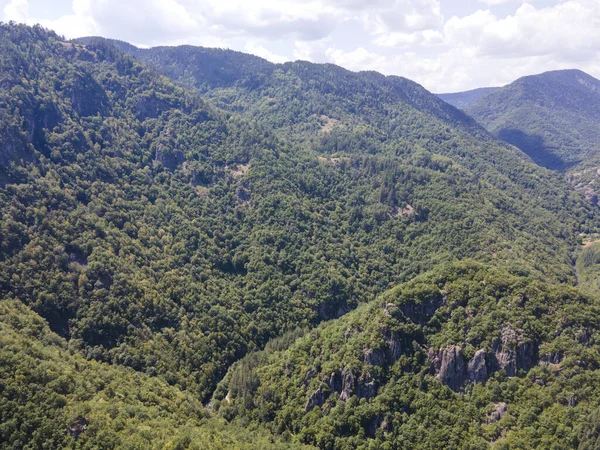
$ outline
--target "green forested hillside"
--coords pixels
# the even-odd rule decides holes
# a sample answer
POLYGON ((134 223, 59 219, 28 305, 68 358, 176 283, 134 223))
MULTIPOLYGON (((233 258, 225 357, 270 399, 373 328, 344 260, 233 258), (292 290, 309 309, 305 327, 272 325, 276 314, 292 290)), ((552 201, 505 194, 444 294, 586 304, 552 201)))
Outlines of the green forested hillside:
POLYGON ((578 70, 565 70, 544 73, 539 75, 524 77, 484 97, 467 109, 467 112, 494 134, 520 148, 541 166, 561 171, 590 168, 600 166, 600 87, 600 81, 578 70))
POLYGON ((596 448, 600 378, 600 356, 598 342, 600 327, 600 304, 567 286, 542 283, 529 277, 518 277, 490 267, 468 262, 441 267, 393 289, 342 318, 322 325, 289 345, 269 345, 265 351, 250 355, 235 365, 215 393, 215 402, 224 417, 249 419, 291 439, 329 449, 379 448, 410 449, 452 448, 547 449, 596 448))
MULTIPOLYGON (((597 205, 600 191, 600 81, 578 70, 568 70, 550 72, 522 78, 509 85, 483 97, 465 110, 498 137, 517 146, 531 157, 537 164, 563 173, 565 177, 590 203, 597 205)), ((582 254, 587 260, 578 262, 579 279, 585 290, 599 294, 600 262, 588 257, 594 249, 584 248, 582 254)))
POLYGON ((5 298, 0 303, 0 448, 7 449, 73 448, 82 449, 114 448, 133 449, 240 449, 291 448, 292 443, 278 443, 261 429, 244 429, 226 425, 222 419, 208 419, 208 413, 193 392, 183 392, 159 379, 124 368, 88 360, 70 351, 67 342, 49 330, 46 322, 19 301, 5 298))
MULTIPOLYGON (((239 433, 240 446, 277 416, 281 398, 262 419, 235 399, 225 408, 227 384, 236 377, 232 364, 259 364, 243 357, 263 348, 279 349, 324 321, 339 317, 426 271, 466 258, 503 268, 505 277, 525 277, 532 283, 576 283, 574 264, 580 233, 596 234, 599 213, 556 174, 536 166, 514 148, 499 143, 467 116, 406 79, 299 62, 276 66, 250 56, 221 50, 160 48, 155 54, 97 38, 69 43, 42 28, 2 23, 0 31, 0 285, 8 317, 37 313, 61 339, 11 334, 10 367, 0 381, 0 397, 4 403, 17 400, 3 387, 16 382, 21 392, 40 383, 30 368, 36 358, 50 365, 70 367, 79 360, 93 371, 116 370, 142 389, 163 389, 156 400, 170 405, 172 396, 190 398, 190 405, 164 416, 142 411, 152 403, 144 397, 116 409, 130 411, 131 423, 116 428, 117 440, 128 426, 136 428, 131 439, 175 446, 189 418, 194 446, 204 430, 225 425, 200 423, 211 410, 250 429, 239 433), (169 70, 152 59, 151 67, 121 51, 170 57, 169 70), (142 431, 162 420, 167 431, 142 431), (13 357, 34 348, 39 356, 13 357)), ((70 369, 66 402, 51 403, 40 422, 48 447, 72 444, 64 425, 88 399, 77 397, 78 369, 70 369)), ((29 416, 34 400, 20 394, 18 406, 3 408, 2 423, 29 416)), ((36 448, 38 435, 6 428, 8 446, 36 448)), ((296 429, 271 428, 286 441, 330 445, 296 429)), ((103 430, 105 417, 99 412, 86 417, 89 430, 103 430)), ((536 338, 547 336, 546 324, 533 322, 536 338)), ((421 329, 423 345, 439 330, 421 329)), ((103 438, 87 431, 90 449, 103 438)), ((295 415, 286 423, 295 428, 301 419, 295 415)), ((252 403, 254 391, 239 391, 252 403)), ((272 438, 257 433, 257 445, 272 438)), ((41 390, 52 402, 56 391, 41 390)), ((374 308, 372 302, 349 317, 374 308)), ((240 383, 255 384, 241 372, 240 383)), ((386 412, 403 414, 389 403, 386 412)), ((119 439, 115 447, 130 445, 119 439)))

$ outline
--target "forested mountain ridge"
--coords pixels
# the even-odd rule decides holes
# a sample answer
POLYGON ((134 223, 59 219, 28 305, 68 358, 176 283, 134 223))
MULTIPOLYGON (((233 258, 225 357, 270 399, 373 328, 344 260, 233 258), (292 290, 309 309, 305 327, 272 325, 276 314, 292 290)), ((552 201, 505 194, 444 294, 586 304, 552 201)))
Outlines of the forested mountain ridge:
MULTIPOLYGON (((412 81, 399 77, 386 77, 373 72, 354 73, 332 65, 320 65, 299 61, 294 63, 272 64, 260 58, 231 51, 186 46, 140 49, 121 42, 115 42, 123 50, 148 63, 180 84, 191 88, 221 107, 257 121, 286 141, 292 141, 304 148, 310 148, 336 160, 346 154, 364 153, 390 155, 400 158, 421 148, 435 154, 440 154, 469 169, 477 178, 488 180, 504 191, 514 182, 519 186, 510 195, 520 197, 522 188, 538 183, 541 177, 561 177, 539 171, 526 181, 532 166, 516 161, 520 157, 530 160, 526 155, 493 140, 483 128, 475 125, 470 117, 450 106, 412 81)), ((590 175, 590 168, 581 176, 575 172, 575 186, 594 203, 587 184, 590 175)), ((579 280, 596 290, 595 275, 600 266, 594 265, 585 268, 579 280)), ((491 91, 485 89, 465 93, 471 100, 491 91)), ((100 38, 85 38, 83 42, 100 38)))
MULTIPOLYGON (((471 117, 451 106, 412 81, 396 76, 384 76, 375 72, 352 72, 330 64, 314 64, 303 61, 275 64, 258 57, 227 50, 187 46, 140 49, 122 42, 108 40, 183 86, 191 88, 223 109, 238 113, 261 124, 281 137, 323 153, 331 154, 336 152, 402 155, 406 147, 421 147, 429 151, 453 158, 480 175, 479 168, 485 172, 500 171, 509 178, 516 172, 521 176, 522 168, 515 167, 514 149, 492 139, 483 127, 476 125, 471 117)), ((92 42, 98 38, 82 38, 77 42, 92 42)))
POLYGON ((478 101, 485 95, 496 91, 501 88, 495 87, 489 87, 487 88, 480 88, 462 92, 451 93, 437 94, 438 97, 444 101, 460 109, 465 109, 471 106, 478 101))
MULTIPOLYGON (((401 158, 419 148, 434 154, 440 154, 469 169, 479 178, 489 180, 503 190, 515 182, 519 187, 511 195, 521 196, 520 188, 540 182, 541 178, 556 177, 538 170, 531 179, 531 165, 518 162, 513 147, 507 147, 494 140, 468 116, 447 104, 412 81, 399 77, 385 77, 374 72, 354 73, 336 66, 313 64, 301 61, 274 65, 261 58, 232 51, 188 46, 141 49, 119 41, 110 41, 179 83, 195 90, 221 107, 257 121, 283 139, 314 150, 336 160, 343 154, 383 154, 401 158)), ((85 38, 77 41, 88 42, 101 38, 85 38)), ((517 152, 518 157, 527 157, 517 152)))
POLYGON ((600 81, 579 70, 562 70, 524 77, 482 98, 475 104, 467 108, 467 112, 494 134, 520 148, 537 163, 542 166, 561 171, 579 171, 583 169, 597 168, 600 164, 600 81))
POLYGON ((393 76, 386 77, 376 72, 352 72, 332 64, 317 64, 301 61, 278 64, 271 63, 259 57, 230 50, 191 46, 139 48, 125 42, 95 37, 75 39, 79 43, 107 42, 153 67, 181 85, 194 90, 212 100, 223 109, 243 113, 289 137, 300 137, 303 142, 320 131, 325 122, 341 125, 347 120, 354 126, 361 122, 366 125, 384 128, 388 139, 390 129, 404 125, 402 114, 410 108, 410 117, 418 111, 441 120, 446 124, 459 125, 463 128, 480 131, 469 116, 450 107, 416 83, 403 77, 393 76), (326 114, 332 114, 327 118, 322 118, 326 114))
MULTIPOLYGON (((138 383, 168 383, 173 389, 165 396, 190 395, 198 402, 209 400, 231 365, 253 350, 280 345, 271 338, 293 339, 323 321, 342 315, 393 287, 443 263, 469 258, 503 267, 508 274, 574 284, 573 258, 579 233, 595 233, 599 214, 554 173, 538 168, 511 147, 501 145, 471 119, 408 80, 371 73, 354 74, 337 67, 300 63, 278 66, 257 85, 243 87, 239 83, 202 91, 199 72, 193 72, 195 92, 179 86, 105 41, 67 42, 42 28, 5 24, 0 26, 0 231, 0 287, 4 303, 14 305, 1 313, 11 321, 33 308, 63 340, 71 353, 99 362, 126 366, 144 374, 138 383)), ((21 406, 26 412, 35 401, 1 388, 2 419, 12 420, 21 406)), ((16 449, 28 438, 53 445, 47 426, 37 436, 29 436, 18 422, 5 437, 16 449)), ((69 422, 61 399, 47 407, 63 424, 69 422)), ((20 345, 0 349, 14 367, 18 367, 20 345)), ((36 334, 28 345, 43 351, 54 343, 36 334)), ((28 371, 18 392, 39 384, 28 371)), ((186 408, 163 420, 178 422, 190 412, 186 408)), ((144 420, 144 413, 133 407, 130 419, 144 420)), ((7 370, 2 386, 15 381, 7 370)))
POLYGON ((600 375, 600 352, 597 344, 600 330, 600 303, 567 286, 542 283, 531 278, 511 275, 499 269, 467 262, 440 267, 390 291, 341 318, 322 325, 297 340, 275 342, 264 351, 248 356, 234 366, 216 391, 214 403, 229 420, 242 417, 281 434, 327 449, 375 448, 390 449, 470 448, 542 449, 595 448, 597 436, 600 375))

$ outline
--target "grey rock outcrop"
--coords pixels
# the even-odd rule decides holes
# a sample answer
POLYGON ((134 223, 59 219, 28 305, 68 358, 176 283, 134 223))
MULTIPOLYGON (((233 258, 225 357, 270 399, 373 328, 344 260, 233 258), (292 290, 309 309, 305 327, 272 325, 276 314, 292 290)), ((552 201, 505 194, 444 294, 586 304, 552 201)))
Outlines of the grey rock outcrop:
POLYGON ((401 337, 399 333, 395 332, 390 332, 388 329, 383 332, 384 341, 385 340, 388 346, 388 352, 390 360, 390 363, 393 363, 399 359, 402 353, 402 348, 401 337))
POLYGON ((516 376, 519 369, 528 370, 537 364, 538 358, 538 346, 535 342, 525 341, 520 333, 510 327, 503 327, 500 338, 493 342, 492 347, 494 351, 494 359, 492 362, 492 371, 501 370, 505 370, 507 376, 516 376))
POLYGON ((485 383, 488 378, 488 373, 486 359, 486 352, 483 350, 478 350, 473 357, 468 363, 467 368, 467 379, 470 383, 474 384, 481 383, 485 383))
POLYGON ((349 400, 351 396, 354 389, 355 380, 354 375, 350 369, 344 368, 341 372, 341 380, 342 384, 341 388, 340 397, 341 400, 345 401, 349 400))
POLYGON ((437 361, 439 368, 437 377, 440 382, 457 392, 462 388, 466 378, 467 367, 462 350, 459 346, 449 346, 439 352, 437 361))
POLYGON ((385 351, 380 349, 376 349, 374 350, 366 347, 363 351, 363 359, 364 363, 369 365, 381 367, 385 365, 387 360, 385 351))
POLYGON ((307 402, 305 406, 305 411, 308 412, 317 406, 322 406, 326 400, 326 396, 324 392, 323 392, 321 388, 319 388, 314 392, 312 393, 307 402))
POLYGON ((357 384, 357 396, 359 399, 364 398, 368 400, 376 396, 377 392, 377 385, 376 381, 369 376, 364 379, 360 380, 357 384))
POLYGON ((507 404, 503 402, 502 402, 495 404, 494 409, 487 417, 485 421, 488 424, 496 422, 503 418, 506 415, 507 411, 507 404))
POLYGON ((339 372, 336 371, 331 374, 328 384, 331 390, 340 393, 342 390, 342 380, 339 372))
POLYGON ((427 297, 418 303, 413 301, 408 302, 404 304, 399 308, 406 317, 413 322, 420 325, 425 325, 430 319, 439 307, 443 305, 444 301, 444 297, 441 293, 437 295, 432 295, 427 297))

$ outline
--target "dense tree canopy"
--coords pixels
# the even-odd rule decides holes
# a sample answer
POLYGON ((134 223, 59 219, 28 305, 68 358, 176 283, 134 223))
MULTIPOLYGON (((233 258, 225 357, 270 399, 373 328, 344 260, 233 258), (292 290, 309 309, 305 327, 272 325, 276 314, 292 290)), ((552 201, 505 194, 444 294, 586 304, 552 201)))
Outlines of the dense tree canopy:
MULTIPOLYGON (((523 337, 541 344, 564 313, 545 320, 518 302, 489 309, 483 304, 522 284, 549 293, 547 309, 564 299, 567 306, 581 303, 592 312, 595 304, 567 286, 577 283, 574 260, 582 238, 597 233, 598 212, 556 174, 538 167, 516 149, 498 142, 468 117, 409 80, 301 62, 278 65, 235 52, 188 47, 145 50, 96 38, 68 42, 41 27, 1 24, 0 35, 0 281, 4 346, 0 356, 6 362, 0 381, 2 436, 9 448, 75 445, 66 427, 87 427, 75 443, 89 449, 106 440, 106 447, 145 448, 143 443, 183 449, 210 434, 220 446, 278 445, 271 435, 256 431, 266 426, 287 444, 354 445, 360 440, 378 445, 394 441, 381 433, 414 443, 420 429, 405 424, 422 418, 443 423, 442 407, 454 411, 451 424, 429 440, 480 444, 495 432, 470 430, 493 398, 510 404, 517 394, 495 395, 481 390, 486 406, 427 378, 426 351, 455 345, 470 359, 481 334, 495 335, 503 318, 515 320, 523 337), (367 312, 371 320, 382 317, 381 300, 414 288, 416 296, 430 294, 432 281, 409 281, 433 268, 427 279, 443 276, 454 287, 462 284, 464 304, 444 303, 430 325, 395 319, 394 330, 409 333, 396 366, 378 368, 362 389, 380 389, 377 397, 344 399, 372 417, 386 416, 391 432, 342 406, 334 415, 324 413, 335 398, 322 389, 306 412, 306 392, 292 390, 288 406, 281 390, 301 375, 284 380, 289 352, 297 348, 299 361, 311 338, 338 352, 346 344, 332 331, 367 312), (430 407, 405 409, 394 394, 404 383, 418 401, 430 401, 430 407), (487 297, 475 288, 490 273, 493 281, 508 279, 487 297), (471 344, 460 339, 460 331, 469 328, 478 336, 471 344), (467 258, 502 269, 476 265, 447 266, 467 258), (120 393, 126 397, 113 408, 101 403, 120 393), (19 320, 38 331, 19 334, 19 320), (342 316, 341 320, 309 332, 320 323, 342 316), (40 414, 32 411, 37 401, 48 405, 40 414), (239 421, 237 429, 223 424, 222 419, 239 421), (522 320, 529 313, 533 319, 530 331, 522 320), (437 394, 431 396, 420 383, 429 383, 437 394)), ((347 356, 357 375, 365 360, 354 354, 367 335, 360 332, 348 340, 347 356)), ((570 443, 594 432, 564 421, 570 443)), ((594 388, 595 355, 589 356, 584 388, 594 388)), ((316 392, 326 377, 320 366, 307 385, 316 392)), ((498 369, 487 385, 508 389, 498 369)), ((530 428, 505 426, 520 440, 530 428)), ((577 410, 577 418, 595 413, 589 404, 577 410)), ((546 300, 532 292, 533 304, 541 309, 546 300)), ((596 347, 581 343, 577 351, 592 353, 596 347)), ((339 364, 326 353, 323 367, 339 364)), ((595 276, 584 278, 593 290, 595 276)))

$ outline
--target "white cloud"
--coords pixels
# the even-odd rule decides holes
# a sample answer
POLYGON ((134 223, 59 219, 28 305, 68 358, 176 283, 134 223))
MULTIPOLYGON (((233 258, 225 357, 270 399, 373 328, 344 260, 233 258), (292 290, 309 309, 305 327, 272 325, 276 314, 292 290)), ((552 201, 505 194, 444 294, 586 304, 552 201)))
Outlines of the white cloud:
POLYGON ((28 0, 10 0, 8 4, 4 7, 3 12, 3 20, 8 22, 9 21, 22 22, 20 23, 26 22, 29 15, 29 4, 28 0))
POLYGON ((271 62, 278 63, 282 63, 288 61, 289 58, 275 53, 267 48, 262 44, 254 41, 251 41, 246 44, 245 49, 246 52, 263 58, 271 62))
POLYGON ((360 47, 350 52, 345 52, 339 49, 329 48, 325 52, 329 60, 335 64, 342 66, 351 70, 366 70, 366 69, 382 71, 386 65, 387 61, 385 57, 368 51, 364 48, 360 47))
POLYGON ((482 3, 484 3, 491 6, 500 5, 511 3, 524 3, 528 0, 478 0, 482 3))
POLYGON ((538 9, 527 3, 518 8, 515 14, 502 19, 497 18, 488 11, 480 11, 461 19, 454 17, 445 24, 444 31, 449 45, 475 46, 479 55, 505 57, 520 57, 556 54, 565 57, 596 53, 600 40, 600 3, 596 0, 573 0, 551 7, 538 9))
MULTIPOLYGON (((189 44, 232 48, 256 54, 274 62, 295 59, 335 63, 354 70, 373 70, 409 77, 436 91, 447 91, 508 82, 519 76, 551 69, 575 67, 600 76, 600 0, 480 0, 483 9, 471 8, 468 15, 443 18, 440 0, 304 0, 72 0, 72 13, 53 20, 40 20, 42 24, 70 37, 95 34, 128 41, 140 46, 189 44), (500 11, 510 11, 512 15, 500 16, 500 11)), ((28 0, 10 0, 4 9, 4 17, 26 20, 28 16, 28 0)), ((444 0, 445 11, 453 11, 444 0)), ((40 21, 30 17, 28 23, 40 21)))

